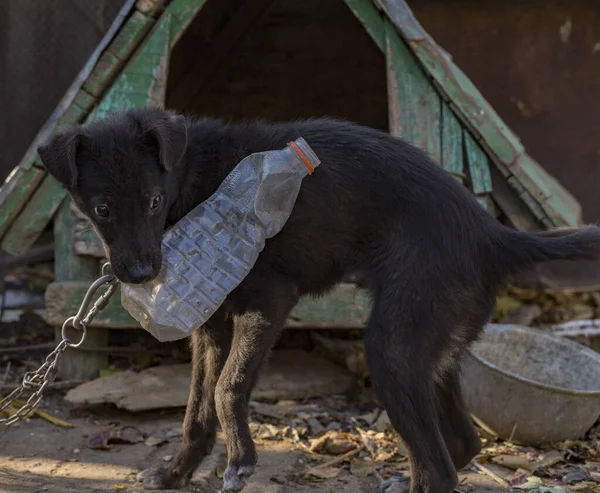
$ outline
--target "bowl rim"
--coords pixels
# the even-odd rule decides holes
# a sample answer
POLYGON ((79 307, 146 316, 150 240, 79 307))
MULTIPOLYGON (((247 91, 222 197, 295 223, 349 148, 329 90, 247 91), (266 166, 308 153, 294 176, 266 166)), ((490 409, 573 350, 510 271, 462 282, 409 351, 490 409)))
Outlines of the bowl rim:
MULTIPOLYGON (((529 379, 507 370, 502 369, 488 360, 474 352, 471 345, 466 352, 480 363, 494 372, 508 378, 540 389, 557 393, 589 397, 600 397, 600 390, 578 390, 544 384, 537 381, 529 379)), ((585 353, 600 364, 600 354, 576 342, 550 335, 538 329, 522 326, 515 324, 490 324, 485 325, 482 337, 489 328, 499 328, 503 327, 506 329, 532 333, 548 340, 559 341, 564 344, 573 346, 578 351, 585 353)))

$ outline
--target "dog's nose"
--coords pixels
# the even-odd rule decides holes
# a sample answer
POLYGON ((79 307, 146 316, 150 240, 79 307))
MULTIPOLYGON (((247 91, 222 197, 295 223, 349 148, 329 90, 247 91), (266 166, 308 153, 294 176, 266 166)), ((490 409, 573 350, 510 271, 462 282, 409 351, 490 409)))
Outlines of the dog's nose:
POLYGON ((147 282, 153 279, 154 275, 154 271, 151 264, 140 264, 136 263, 128 267, 129 281, 132 284, 142 284, 147 282))

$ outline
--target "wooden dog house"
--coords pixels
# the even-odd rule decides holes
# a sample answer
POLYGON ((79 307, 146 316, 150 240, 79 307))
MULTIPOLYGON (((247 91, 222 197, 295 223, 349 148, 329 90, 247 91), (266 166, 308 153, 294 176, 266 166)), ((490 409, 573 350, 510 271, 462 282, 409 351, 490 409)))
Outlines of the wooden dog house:
MULTIPOLYGON (((62 125, 90 121, 123 109, 156 104, 184 112, 235 119, 260 117, 278 119, 328 115, 341 117, 386 130, 425 149, 478 197, 481 204, 493 215, 523 231, 579 223, 581 210, 577 202, 526 153, 520 142, 442 48, 421 27, 404 0, 137 0, 127 0, 108 32, 22 160, 0 190, 0 233, 2 250, 15 255, 25 254, 48 227, 53 226, 55 245, 55 279, 46 292, 47 322, 58 326, 75 313, 91 280, 97 278, 104 254, 99 240, 85 219, 73 207, 65 191, 44 170, 35 152, 39 143, 62 125)), ((322 300, 302 300, 290 316, 289 327, 362 327, 370 310, 367 296, 350 281, 322 300)), ((118 295, 90 326, 86 345, 106 345, 107 329, 140 327, 120 306, 118 295)), ((65 359, 70 378, 90 378, 106 365, 106 355, 71 350, 65 359)))

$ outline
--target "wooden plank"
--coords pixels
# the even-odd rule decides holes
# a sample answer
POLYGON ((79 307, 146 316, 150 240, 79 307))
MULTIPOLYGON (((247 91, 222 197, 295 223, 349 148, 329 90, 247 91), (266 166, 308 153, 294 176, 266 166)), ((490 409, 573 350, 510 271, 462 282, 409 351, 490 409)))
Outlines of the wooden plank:
POLYGON ((525 190, 521 195, 542 223, 552 226, 575 225, 581 221, 581 207, 572 195, 532 159, 527 155, 519 139, 507 126, 475 86, 453 61, 449 55, 427 34, 414 17, 405 0, 376 0, 386 15, 392 22, 441 92, 457 111, 457 115, 474 135, 480 137, 479 141, 489 155, 494 165, 507 177, 514 177, 513 183, 518 181, 525 190), (548 188, 552 188, 552 194, 548 196, 544 191, 548 188))
POLYGON ((66 190, 50 175, 46 175, 42 182, 20 214, 12 224, 9 229, 2 242, 1 246, 4 251, 13 255, 22 255, 28 251, 46 227, 54 215, 67 194, 66 190))
POLYGON ((383 20, 381 14, 375 7, 372 0, 345 0, 346 4, 357 18, 363 25, 368 33, 380 50, 384 53, 386 52, 385 30, 383 20))
POLYGON ((171 50, 179 40, 191 22, 202 8, 206 4, 207 0, 172 0, 164 13, 171 17, 171 31, 170 46, 171 50))
POLYGON ((386 40, 386 54, 388 87, 390 132, 394 135, 399 136, 429 153, 436 161, 440 162, 440 136, 441 102, 437 93, 415 60, 414 56, 401 40, 392 24, 385 22, 386 40))
POLYGON ((71 210, 76 219, 73 229, 72 242, 72 246, 73 250, 77 255, 90 256, 97 258, 105 258, 105 254, 103 244, 100 238, 96 232, 90 220, 79 209, 74 202, 71 202, 71 210))
POLYGON ((44 171, 36 167, 33 167, 28 169, 16 168, 1 188, 0 193, 6 194, 6 199, 0 209, 0 238, 4 236, 9 227, 25 205, 40 183, 45 175, 44 171))
POLYGON ((507 218, 513 227, 522 231, 535 231, 540 229, 541 225, 532 212, 519 197, 517 193, 510 187, 505 178, 497 168, 493 167, 490 170, 492 179, 493 189, 492 195, 497 206, 507 218))
POLYGON ((139 12, 134 12, 101 56, 93 70, 83 85, 84 90, 96 98, 100 97, 122 68, 141 41, 149 31, 155 21, 151 18, 139 12))
POLYGON ((367 323, 371 308, 371 302, 367 291, 359 288, 353 284, 340 284, 332 293, 320 298, 302 298, 292 311, 285 325, 290 328, 325 328, 362 329, 367 323))
POLYGON ((447 104, 442 101, 441 116, 442 125, 441 140, 441 163, 442 167, 451 173, 463 184, 466 177, 464 166, 463 143, 463 132, 461 124, 447 104))
MULTIPOLYGON (((55 267, 55 282, 62 282, 76 281, 84 283, 88 287, 99 275, 97 260, 91 257, 78 256, 72 249, 72 235, 77 219, 71 208, 71 197, 63 201, 54 221, 55 267)), ((83 380, 91 379, 97 377, 100 370, 108 366, 108 353, 88 352, 73 348, 63 354, 59 366, 59 375, 64 378, 83 380)), ((87 348, 108 346, 108 332, 102 329, 90 327, 87 331, 85 342, 82 347, 87 348)), ((82 337, 81 331, 70 327, 67 331, 67 336, 70 340, 77 341, 82 337)), ((82 295, 77 301, 74 309, 65 313, 65 319, 77 313, 79 306, 83 299, 82 295)), ((56 325, 55 336, 58 343, 62 338, 61 331, 62 323, 56 325)))
POLYGON ((129 63, 104 96, 96 111, 88 116, 86 122, 101 119, 114 112, 150 105, 162 106, 164 102, 164 96, 166 88, 166 80, 169 60, 170 16, 166 15, 157 28, 147 40, 144 45, 129 63))
POLYGON ((487 156, 483 150, 468 132, 464 131, 464 137, 465 155, 467 162, 472 190, 475 195, 480 195, 492 192, 493 189, 489 167, 489 162, 487 156))
MULTIPOLYGON (((302 298, 291 314, 286 325, 290 328, 313 328, 318 327, 360 329, 366 324, 370 309, 370 302, 366 292, 353 285, 341 285, 329 295, 318 299, 302 298)), ((61 325, 69 314, 73 313, 79 306, 90 284, 83 282, 56 282, 49 285, 46 292, 46 322, 52 325, 61 325)), ((139 328, 139 325, 120 304, 120 291, 111 300, 106 309, 99 313, 92 323, 92 327, 99 327, 121 329, 139 328)))
POLYGON ((94 280, 99 274, 97 259, 76 255, 72 247, 72 238, 74 228, 77 222, 77 218, 73 212, 71 206, 72 201, 69 196, 62 203, 56 215, 54 223, 55 263, 54 268, 56 281, 69 281, 94 280))
POLYGON ((61 119, 57 127, 57 131, 63 126, 80 122, 93 108, 97 101, 93 96, 88 93, 82 88, 76 95, 74 100, 61 119))

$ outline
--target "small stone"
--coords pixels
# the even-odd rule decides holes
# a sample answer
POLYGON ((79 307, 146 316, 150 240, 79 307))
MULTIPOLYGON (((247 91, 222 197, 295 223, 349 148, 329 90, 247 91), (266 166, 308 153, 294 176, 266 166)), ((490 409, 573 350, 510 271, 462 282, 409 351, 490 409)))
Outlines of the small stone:
POLYGON ((80 449, 76 448, 73 450, 74 455, 75 454, 79 454, 80 453, 80 449))
POLYGON ((308 427, 309 425, 310 430, 313 435, 319 434, 321 432, 325 429, 319 421, 315 418, 311 418, 307 420, 308 427))
POLYGON ((588 476, 587 472, 580 468, 573 468, 568 470, 567 474, 564 475, 562 479, 565 482, 569 484, 573 484, 588 480, 589 480, 589 476, 588 476))
POLYGON ((162 457, 162 460, 165 462, 171 462, 173 459, 173 455, 166 455, 162 457))
POLYGON ((40 490, 44 491, 48 491, 48 487, 46 486, 44 486, 40 488, 42 489, 40 490))
POLYGON ((326 428, 327 431, 336 431, 340 430, 342 426, 341 423, 340 423, 336 421, 333 421, 329 423, 326 428))
POLYGON ((165 433, 165 437, 168 439, 182 436, 182 429, 180 428, 177 428, 170 430, 165 433))
POLYGON ((167 441, 166 438, 165 438, 150 436, 145 442, 146 445, 150 447, 161 445, 167 441))

